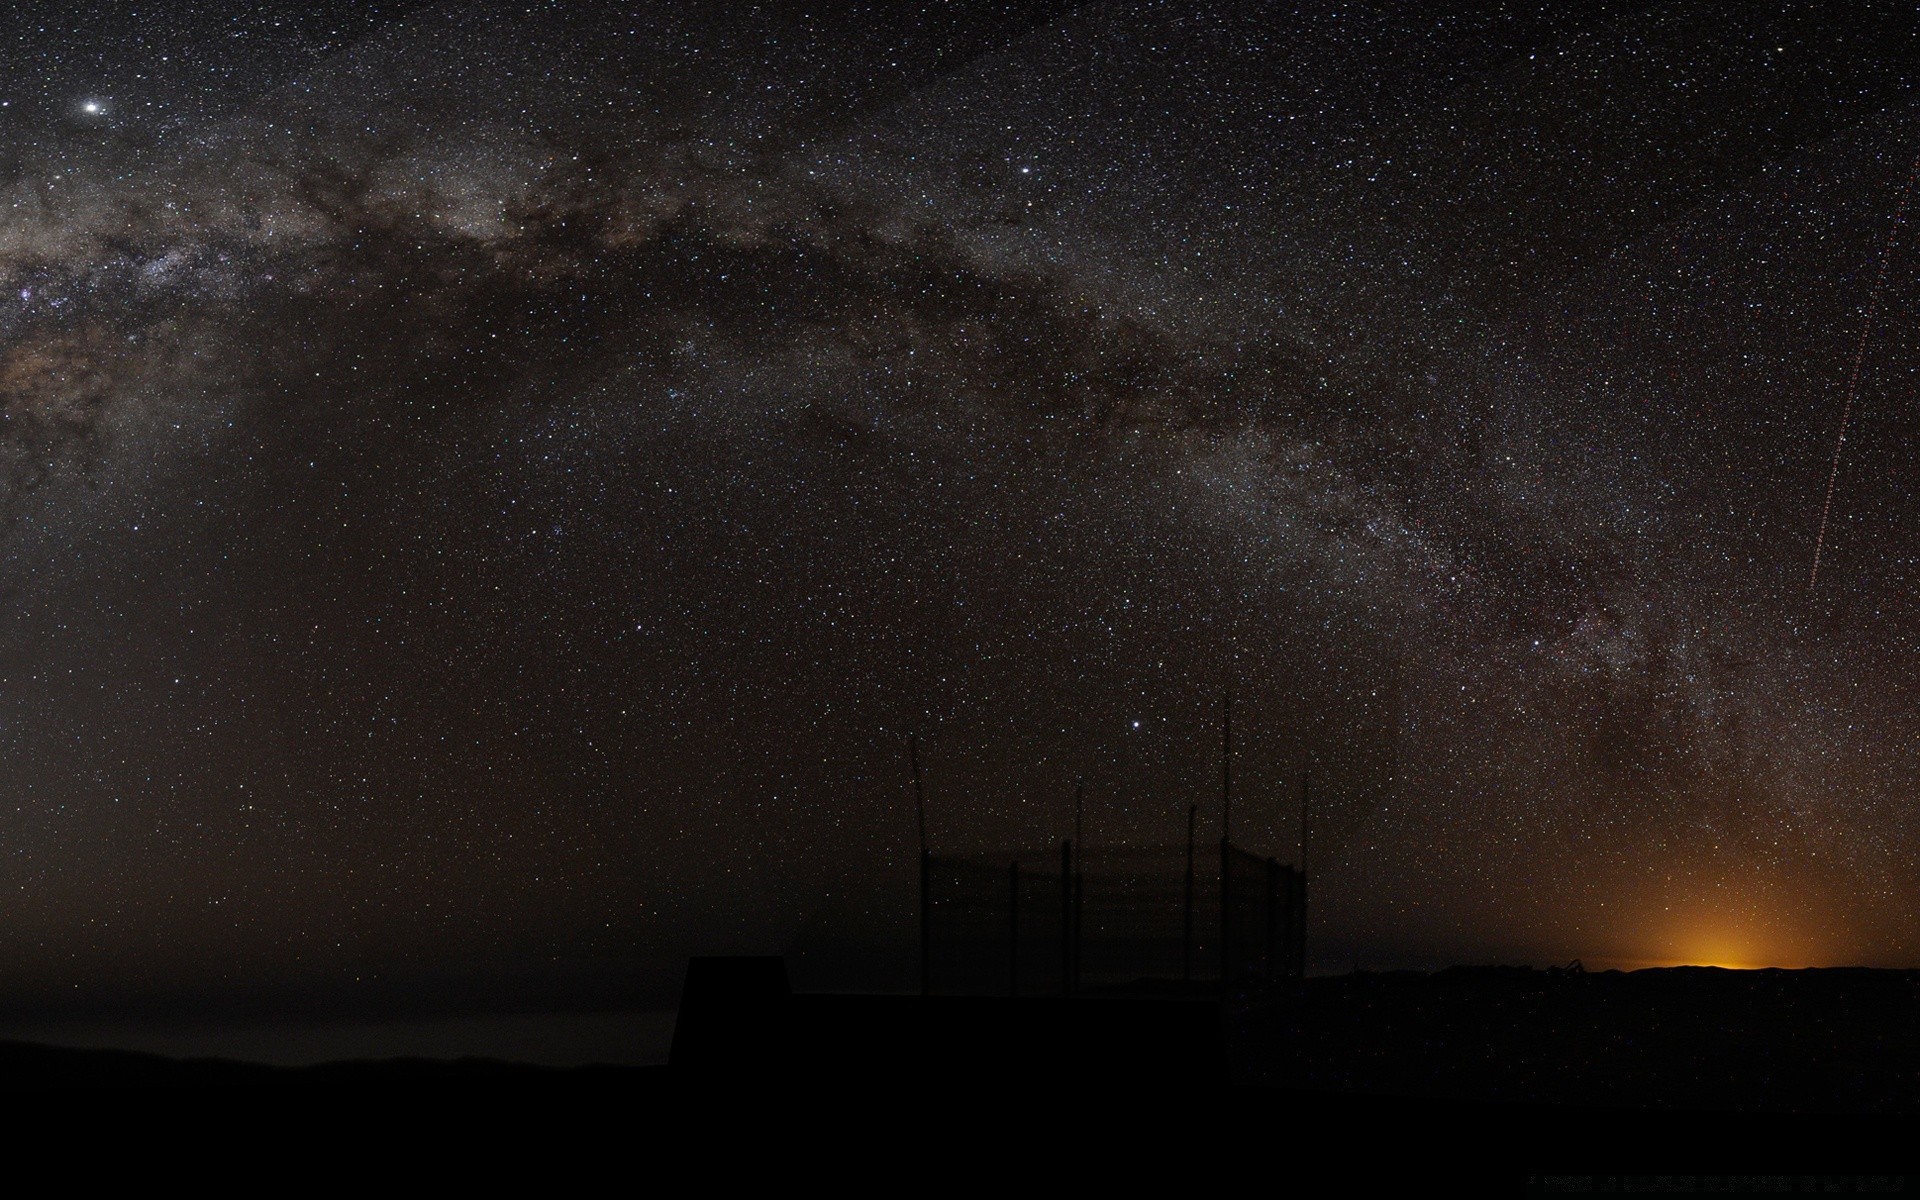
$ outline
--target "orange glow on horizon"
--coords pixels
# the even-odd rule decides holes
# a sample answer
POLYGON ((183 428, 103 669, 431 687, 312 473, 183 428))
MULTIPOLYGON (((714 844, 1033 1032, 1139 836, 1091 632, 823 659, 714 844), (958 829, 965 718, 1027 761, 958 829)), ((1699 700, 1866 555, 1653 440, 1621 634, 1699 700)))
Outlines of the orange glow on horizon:
POLYGON ((1774 897, 1754 893, 1751 884, 1744 894, 1727 887, 1710 900, 1700 897, 1649 897, 1643 912, 1645 923, 1633 937, 1631 920, 1615 930, 1629 935, 1585 962, 1591 967, 1627 970, 1697 966, 1731 970, 1802 969, 1845 962, 1859 954, 1857 945, 1814 913, 1771 903, 1774 897))

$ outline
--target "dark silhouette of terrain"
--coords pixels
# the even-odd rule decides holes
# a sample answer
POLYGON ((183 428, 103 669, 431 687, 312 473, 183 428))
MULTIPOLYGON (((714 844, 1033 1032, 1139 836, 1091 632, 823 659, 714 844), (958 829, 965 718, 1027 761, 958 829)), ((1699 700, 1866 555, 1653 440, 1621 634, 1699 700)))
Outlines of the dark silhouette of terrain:
POLYGON ((152 1088, 217 1089, 349 1089, 365 1087, 459 1088, 473 1086, 558 1087, 585 1086, 646 1073, 646 1068, 607 1066, 556 1068, 475 1057, 447 1060, 417 1058, 341 1061, 302 1067, 286 1067, 214 1058, 181 1059, 140 1052, 51 1046, 0 1040, 0 1094, 41 1089, 152 1088))
POLYGON ((1244 997, 1228 1017, 1237 1078, 1247 1083, 1383 1094, 1523 1103, 1705 1111, 1881 1115, 1920 1114, 1920 972, 1870 969, 1730 970, 1701 967, 1596 972, 1493 967, 1321 978, 1282 992, 1244 997))
POLYGON ((752 1081, 757 1084, 858 1081, 859 1086, 907 1091, 933 1086, 951 1094, 1000 1088, 1023 1076, 1047 1081, 1045 1086, 1077 1093, 1091 1087, 1170 1092, 1217 1086, 1227 1079, 1227 1060, 1217 1001, 1190 995, 1095 998, 793 994, 780 959, 692 959, 669 1063, 679 1079, 752 1081))
POLYGON ((1469 1173, 1515 1183, 1527 1172, 1579 1170, 1888 1171, 1908 1163, 1910 1115, 1920 1111, 1920 972, 1851 970, 1733 972, 1709 969, 1603 972, 1491 968, 1319 978, 1223 992, 1154 983, 1067 998, 794 995, 779 960, 695 960, 690 967, 666 1090, 728 1104, 750 1097, 797 1126, 847 1112, 880 1124, 954 1130, 1153 1129, 1155 1139, 1135 1148, 1149 1155, 1185 1140, 1291 1154, 1354 1180, 1383 1172, 1469 1173), (1377 1146, 1364 1161, 1339 1161, 1334 1147, 1377 1146))
POLYGON ((681 1077, 779 1079, 811 1073, 964 1086, 967 1077, 1013 1074, 1053 1078, 1063 1085, 1194 1091, 1232 1086, 1406 1099, 1738 1113, 1920 1115, 1920 972, 1861 969, 1735 971, 1707 968, 1591 972, 1517 967, 1454 968, 1434 973, 1366 973, 1220 990, 1150 982, 1067 998, 920 997, 793 994, 778 959, 695 959, 690 965, 671 1062, 681 1077))
POLYGON ((903 1155, 935 1175, 1037 1154, 1081 1179, 1240 1161, 1276 1177, 1322 1180, 1303 1194, 1353 1194, 1386 1177, 1481 1182, 1480 1194, 1515 1194, 1530 1175, 1593 1172, 1899 1172, 1912 1161, 1911 1118, 1920 1110, 1920 972, 1860 970, 1575 972, 1501 968, 1342 976, 1223 991, 1150 982, 1101 994, 1024 998, 795 994, 779 959, 705 959, 691 963, 669 1066, 553 1069, 486 1060, 354 1062, 296 1069, 0 1042, 0 1104, 26 1113, 85 1102, 175 1136, 212 1125, 259 1135, 389 1140, 398 1149, 462 1145, 475 1163, 517 1155, 574 1165, 646 1150, 654 1160, 764 1175, 828 1161, 837 1172, 903 1155))

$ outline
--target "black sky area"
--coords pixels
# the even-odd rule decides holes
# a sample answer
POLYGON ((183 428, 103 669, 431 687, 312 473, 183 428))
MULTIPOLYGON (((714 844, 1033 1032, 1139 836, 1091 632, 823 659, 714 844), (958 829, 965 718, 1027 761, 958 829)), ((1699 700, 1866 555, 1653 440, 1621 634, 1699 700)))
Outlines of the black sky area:
POLYGON ((1219 694, 1236 694, 1236 841, 1293 861, 1301 773, 1316 779, 1312 959, 1320 968, 1469 961, 1916 965, 1920 822, 1916 815, 1920 235, 1898 217, 1920 142, 1920 21, 1910 6, 1692 4, 496 5, 13 5, 0 20, 0 1014, 483 1011, 667 1001, 687 953, 784 952, 808 986, 903 985, 912 971, 914 823, 904 735, 920 738, 936 847, 1050 846, 1084 778, 1091 844, 1174 842, 1192 802, 1215 837, 1219 694), (1815 587, 1807 583, 1851 364, 1874 308, 1815 587))

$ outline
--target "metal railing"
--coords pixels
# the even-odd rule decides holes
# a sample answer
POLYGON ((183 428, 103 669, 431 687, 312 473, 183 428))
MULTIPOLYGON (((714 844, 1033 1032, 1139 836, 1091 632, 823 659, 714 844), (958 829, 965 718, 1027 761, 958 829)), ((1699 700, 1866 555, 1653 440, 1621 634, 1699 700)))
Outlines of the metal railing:
POLYGON ((1306 881, 1301 871, 1221 841, 1204 850, 1192 844, 1077 847, 1069 840, 1046 852, 923 853, 921 863, 922 991, 943 994, 1054 995, 1145 980, 1248 982, 1299 978, 1304 969, 1306 881))

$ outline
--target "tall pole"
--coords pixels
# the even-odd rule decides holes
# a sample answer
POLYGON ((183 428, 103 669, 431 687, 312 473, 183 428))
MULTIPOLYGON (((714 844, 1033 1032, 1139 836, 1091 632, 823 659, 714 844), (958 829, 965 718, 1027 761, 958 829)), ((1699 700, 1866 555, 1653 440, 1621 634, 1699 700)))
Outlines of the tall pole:
POLYGON ((919 895, 920 917, 919 924, 920 956, 920 996, 930 996, 931 974, 931 955, 930 951, 931 933, 931 857, 929 851, 922 849, 919 854, 919 895))
POLYGON ((930 995, 931 971, 930 943, 931 939, 931 865, 927 834, 924 791, 915 735, 908 733, 910 761, 915 794, 919 853, 919 919, 920 995, 930 995))
POLYGON ((1304 979, 1304 969, 1308 911, 1308 876, 1310 837, 1311 766, 1303 770, 1301 797, 1300 857, 1297 891, 1295 902, 1297 910, 1293 918, 1298 927, 1298 948, 1294 952, 1297 976, 1304 979))
POLYGON ((1016 859, 1010 864, 1009 877, 1009 951, 1008 958, 1009 980, 1009 997, 1018 995, 1019 905, 1020 893, 1019 864, 1016 859))
POLYGON ((1082 949, 1084 893, 1083 873, 1080 866, 1085 847, 1083 828, 1084 800, 1084 779, 1076 782, 1074 809, 1074 830, 1072 868, 1071 951, 1070 966, 1072 991, 1077 992, 1080 984, 1082 949))
POLYGON ((1287 903, 1287 977, 1297 979, 1304 978, 1305 948, 1305 876, 1297 871, 1290 870, 1285 873, 1288 890, 1287 903))
POLYGON ((1231 935, 1232 931, 1230 893, 1229 887, 1231 846, 1224 835, 1219 843, 1219 927, 1220 949, 1219 976, 1223 986, 1229 982, 1231 961, 1231 935))
POLYGON ((1184 898, 1183 975, 1183 981, 1190 983, 1193 976, 1194 938, 1194 889, 1195 885, 1194 858, 1197 805, 1190 805, 1187 822, 1186 858, 1184 898))
POLYGON ((1221 763, 1223 814, 1222 837, 1224 841, 1230 838, 1231 832, 1232 780, 1231 774, 1232 754, 1232 704, 1230 689, 1223 692, 1222 749, 1221 763))
POLYGON ((1219 896, 1220 978, 1223 986, 1229 981, 1231 946, 1230 938, 1231 926, 1229 886, 1229 866, 1231 819, 1232 708, 1231 690, 1223 690, 1222 747, 1222 786, 1223 820, 1220 844, 1219 896))
POLYGON ((1281 977, 1278 955, 1279 936, 1279 887, 1280 871, 1276 858, 1269 856, 1266 861, 1266 921, 1265 970, 1267 981, 1272 982, 1281 977))
POLYGON ((1071 994, 1072 988, 1073 934, 1073 884, 1072 865, 1073 843, 1069 840, 1061 846, 1061 942, 1061 990, 1063 995, 1071 994))
POLYGON ((1303 771, 1301 793, 1299 865, 1303 877, 1308 869, 1311 766, 1303 771))
POLYGON ((922 774, 917 752, 917 737, 910 732, 908 738, 911 769, 915 794, 918 842, 921 850, 924 854, 928 847, 925 800, 922 774))

